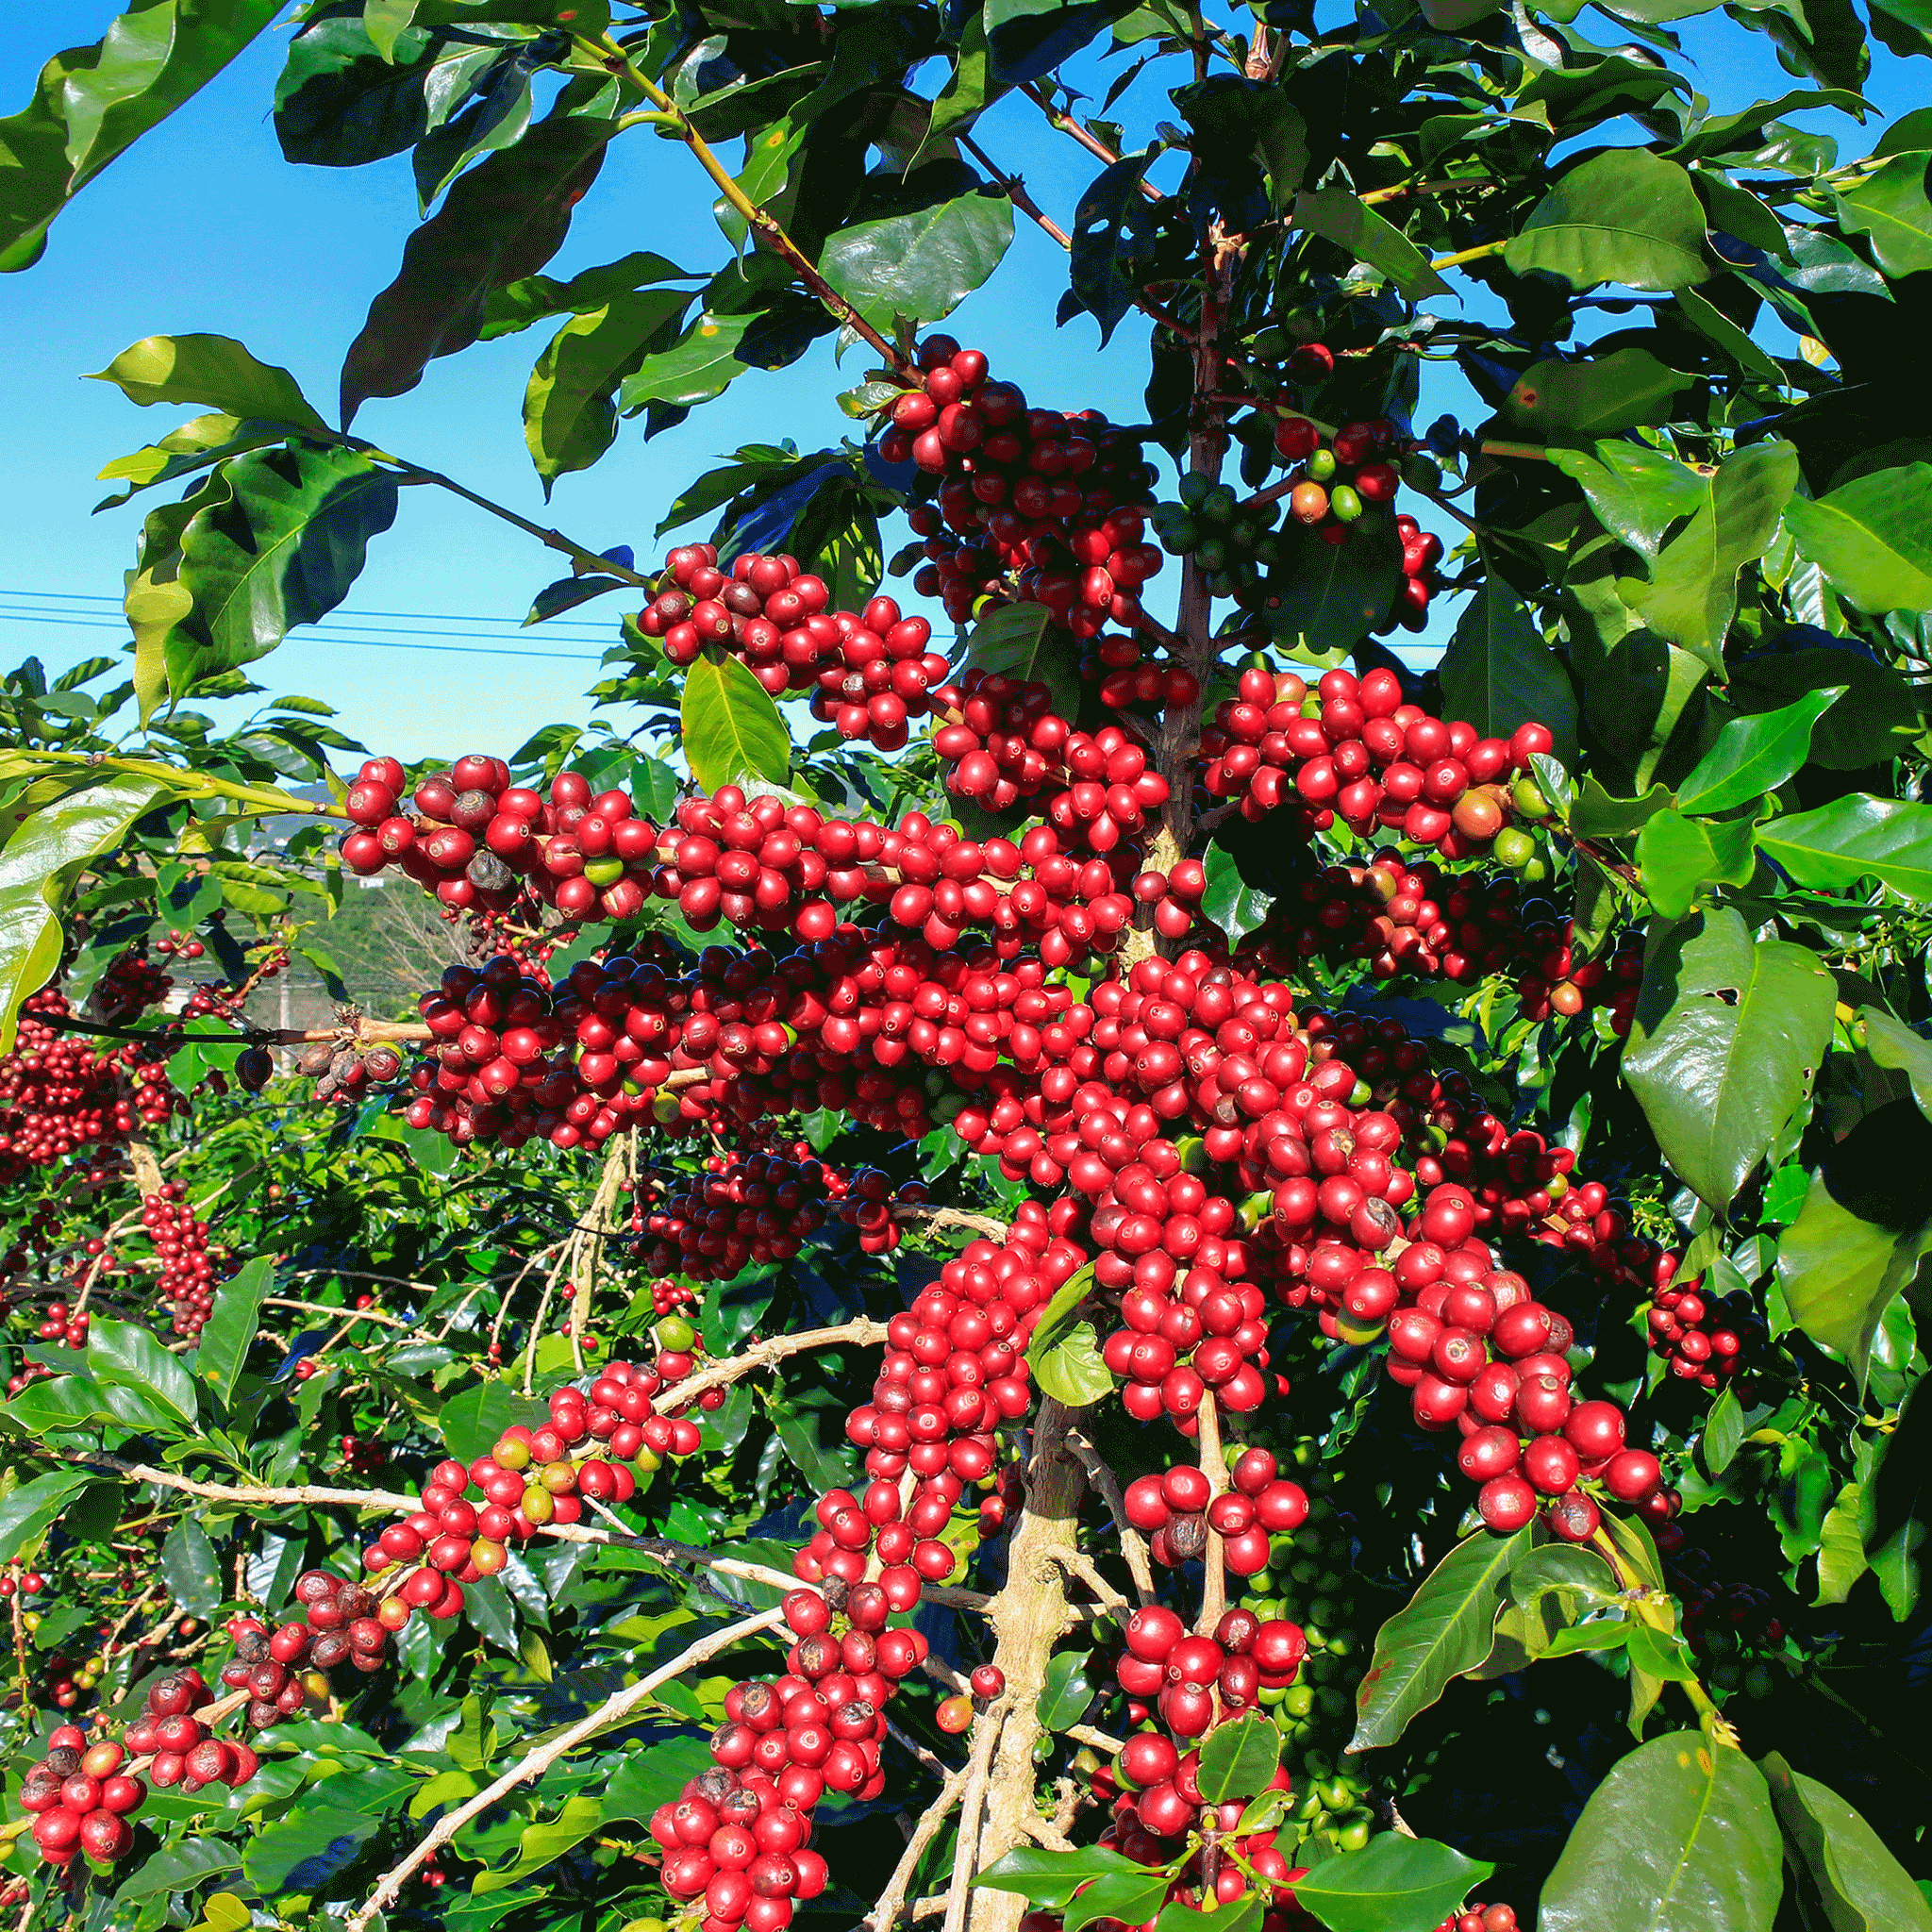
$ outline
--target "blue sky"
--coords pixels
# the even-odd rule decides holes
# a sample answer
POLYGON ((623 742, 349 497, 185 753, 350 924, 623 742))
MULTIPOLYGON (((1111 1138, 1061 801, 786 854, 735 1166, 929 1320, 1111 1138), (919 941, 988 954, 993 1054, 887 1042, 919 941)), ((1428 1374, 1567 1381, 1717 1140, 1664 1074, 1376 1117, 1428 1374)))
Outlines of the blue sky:
MULTIPOLYGON (((10 459, 0 472, 0 612, 40 614, 0 624, 0 662, 37 654, 51 671, 122 645, 116 605, 144 502, 92 517, 102 464, 163 434, 182 412, 134 408, 111 386, 78 379, 144 334, 205 331, 239 337, 262 359, 290 367, 324 414, 332 415, 340 362, 374 295, 391 280, 417 210, 408 156, 351 171, 291 167, 281 159, 268 110, 290 29, 273 28, 218 80, 86 189, 54 227, 41 265, 0 280, 0 419, 8 424, 10 459)), ((587 720, 608 600, 576 627, 514 630, 534 591, 563 570, 560 559, 462 502, 427 489, 407 491, 396 526, 378 542, 341 617, 388 644, 322 641, 301 630, 252 674, 276 694, 296 691, 334 704, 349 735, 406 758, 512 748, 541 722, 587 720)), ((741 443, 790 436, 804 449, 833 441, 851 427, 832 400, 860 366, 856 355, 837 375, 827 341, 786 372, 749 375, 678 428, 646 444, 633 424, 595 470, 561 479, 548 508, 523 443, 519 404, 543 328, 438 360, 410 395, 365 405, 357 430, 598 548, 629 541, 643 559, 659 554, 651 533, 680 485, 741 443)), ((1003 270, 947 324, 1041 401, 1138 418, 1145 341, 1129 322, 1102 353, 1090 318, 1055 329, 1065 256, 1024 220, 1003 270)), ((619 142, 550 273, 564 274, 649 247, 698 271, 723 258, 707 183, 681 149, 639 132, 619 142)), ((983 119, 977 138, 1065 225, 1093 163, 1015 97, 983 119)), ((1683 24, 1689 74, 1721 111, 1799 86, 1778 67, 1772 43, 1716 14, 1683 24)), ((25 103, 41 61, 61 46, 97 40, 113 10, 102 0, 43 0, 0 46, 0 113, 25 103)), ((1888 116, 1923 104, 1924 76, 1877 47, 1868 97, 1888 116)), ((1459 378, 1427 365, 1420 423, 1447 408, 1474 413, 1459 378)), ((1847 158, 1871 145, 1843 116, 1824 116, 1847 158)), ((1164 105, 1145 81, 1115 111, 1141 106, 1145 126, 1164 105)), ((1592 38, 1614 41, 1613 25, 1591 12, 1592 38)))

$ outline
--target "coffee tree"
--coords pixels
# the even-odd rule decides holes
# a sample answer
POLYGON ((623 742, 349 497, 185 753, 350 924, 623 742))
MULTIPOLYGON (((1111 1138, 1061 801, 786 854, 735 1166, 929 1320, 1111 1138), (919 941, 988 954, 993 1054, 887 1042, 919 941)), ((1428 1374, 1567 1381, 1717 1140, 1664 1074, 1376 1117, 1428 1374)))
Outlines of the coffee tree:
MULTIPOLYGON (((0 774, 0 1180, 7 1203, 6 1902, 27 1926, 838 1927, 1224 1932, 1924 1926, 1922 1257, 1931 1241, 1924 688, 1932 581, 1932 425, 1907 354, 1932 286, 1931 111, 1875 128, 1859 92, 1870 52, 1932 52, 1916 6, 1734 8, 1727 32, 1769 34, 1793 90, 1722 113, 1674 65, 1682 4, 1541 8, 1430 0, 1323 24, 1294 0, 1217 17, 1177 0, 659 9, 587 0, 322 0, 294 9, 273 119, 291 163, 346 168, 409 151, 427 210, 342 362, 340 427, 240 341, 155 334, 99 372, 135 402, 195 412, 102 473, 148 503, 126 588, 127 658, 10 675, 0 774), (411 768, 286 697, 223 733, 196 702, 268 694, 248 670, 346 596, 412 484, 451 491, 569 561, 530 619, 613 600, 597 717, 411 768), (541 326, 524 427, 545 487, 837 334, 849 439, 746 447, 677 497, 662 558, 590 548, 360 433, 440 356, 541 326), (940 327, 1001 273, 1017 218, 1066 251, 1062 324, 1147 360, 1144 420, 1118 424, 940 327), (328 924, 351 876, 425 897, 459 941, 402 1012, 358 1010, 335 975, 328 924), (681 268, 596 181, 619 139, 716 189, 717 265, 681 268), (1072 212, 1041 208, 997 150, 1022 114, 1084 150, 1091 178, 1072 212), (335 991, 329 1024, 276 1032, 248 1001, 300 959, 335 991), (1440 671, 1418 676, 1382 642, 1442 599, 1456 614, 1440 671), (569 235, 604 223, 611 259, 562 281, 542 272, 569 235), (1780 117, 1828 109, 1859 158, 1780 117)), ((289 10, 277 0, 148 0, 47 68, 5 131, 4 265, 30 268, 66 200, 289 10)))

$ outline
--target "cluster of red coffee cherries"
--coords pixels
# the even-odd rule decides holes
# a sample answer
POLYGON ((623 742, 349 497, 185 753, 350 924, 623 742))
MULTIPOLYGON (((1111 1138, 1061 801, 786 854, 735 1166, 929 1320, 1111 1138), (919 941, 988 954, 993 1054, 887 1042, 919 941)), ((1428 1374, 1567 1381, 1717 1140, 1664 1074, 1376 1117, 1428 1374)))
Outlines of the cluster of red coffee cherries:
POLYGON ((1256 1574, 1267 1566, 1270 1535, 1294 1532, 1307 1518, 1308 1499, 1300 1486, 1281 1477, 1274 1453, 1258 1445, 1241 1452, 1229 1471, 1231 1487, 1216 1495, 1207 1474, 1194 1464, 1174 1463, 1162 1472, 1140 1476, 1123 1492, 1127 1522, 1149 1537, 1150 1555, 1163 1567, 1177 1568, 1204 1557, 1210 1529, 1220 1538, 1223 1567, 1239 1577, 1256 1574))
POLYGON ((123 1858, 132 1850, 134 1836, 128 1819, 148 1797, 147 1787, 134 1772, 125 1744, 106 1740, 90 1745, 84 1732, 71 1724, 55 1729, 46 1755, 29 1768, 19 1793, 22 1808, 33 1818, 32 1840, 43 1861, 63 1868, 80 1855, 106 1863, 123 1858))
POLYGON ((171 1304, 173 1332, 189 1339, 198 1336, 212 1311, 216 1287, 233 1269, 233 1257, 210 1248, 208 1222, 199 1218, 181 1183, 166 1182, 143 1200, 140 1221, 161 1265, 156 1283, 157 1292, 171 1304))
POLYGON ((122 1075, 139 1050, 137 1045, 101 1055, 81 1040, 65 1036, 51 1023, 71 1016, 71 1004, 56 987, 34 993, 23 1005, 14 1052, 0 1058, 0 1186, 13 1185, 37 1167, 58 1162, 91 1145, 125 1139, 141 1124, 166 1119, 175 1099, 160 1065, 142 1067, 131 1091, 122 1075))
MULTIPOLYGON (((413 1607, 400 1595, 382 1595, 325 1570, 312 1569, 298 1577, 292 1594, 302 1614, 272 1631, 256 1619, 241 1619, 230 1626, 236 1656, 220 1673, 222 1682, 246 1697, 245 1721, 252 1730, 269 1729, 328 1697, 330 1673, 346 1667, 362 1675, 374 1675, 384 1667, 390 1639, 407 1624, 413 1607)), ((230 1752, 247 1748, 232 1743, 214 1747, 230 1752)), ((252 1752, 245 1775, 254 1770, 252 1752)))
POLYGON ((1284 805, 1293 808, 1305 831, 1324 830, 1338 821, 1364 839, 1382 827, 1454 860, 1480 856, 1523 815, 1549 809, 1533 788, 1519 790, 1535 755, 1549 752, 1555 740, 1545 726, 1524 724, 1507 740, 1483 737, 1466 722, 1443 722, 1407 701, 1396 674, 1380 668, 1360 677, 1341 669, 1324 674, 1312 692, 1298 674, 1243 671, 1235 698, 1223 702, 1202 738, 1202 786, 1210 800, 1239 800, 1241 815, 1256 823, 1284 805))
POLYGON ((513 783, 503 760, 473 754, 418 782, 404 805, 405 769, 392 757, 367 759, 344 800, 344 811, 356 828, 341 841, 342 862, 358 875, 374 875, 391 863, 434 892, 444 908, 507 912, 522 889, 569 917, 635 918, 643 908, 658 841, 657 827, 636 815, 631 795, 616 789, 595 794, 588 779, 572 770, 559 773, 544 794, 513 783))
POLYGON ((1652 1351, 1665 1361, 1670 1375, 1713 1391, 1739 1373, 1750 1344, 1765 1332, 1745 1291, 1720 1297, 1707 1296, 1701 1276, 1683 1282, 1674 1279, 1678 1257, 1668 1254, 1658 1256, 1654 1272, 1661 1277, 1651 1289, 1651 1305, 1645 1318, 1652 1351))
POLYGON ((772 696, 810 690, 812 714, 849 740, 866 739, 883 751, 899 749, 908 741, 908 721, 927 715, 930 691, 946 679, 946 659, 929 649, 932 627, 924 617, 905 615, 893 598, 875 595, 859 613, 828 609, 832 591, 821 577, 804 573, 795 558, 742 554, 722 570, 714 545, 699 543, 671 551, 660 593, 638 619, 644 635, 660 639, 672 663, 688 667, 708 646, 740 658, 772 696))
POLYGON ((680 1274, 694 1282, 731 1278, 746 1266, 791 1258, 826 1222, 828 1206, 845 1198, 846 1180, 815 1158, 790 1159, 774 1154, 758 1153, 740 1158, 711 1156, 705 1174, 677 1176, 643 1219, 643 1230, 654 1241, 639 1255, 643 1265, 657 1275, 680 1274))
POLYGON ((1041 603, 1077 639, 1092 638, 1110 621, 1130 625, 1141 617, 1140 587, 1163 567, 1160 548, 1143 541, 1144 517, 1158 473, 1142 461, 1139 440, 1091 410, 1071 414, 1030 408, 1014 384, 989 380, 988 358, 944 335, 932 335, 918 349, 921 384, 894 400, 878 450, 887 462, 913 461, 938 500, 915 505, 909 518, 929 559, 913 580, 921 595, 937 595, 955 623, 966 619, 979 596, 999 592, 1010 574, 1021 598, 1041 603))

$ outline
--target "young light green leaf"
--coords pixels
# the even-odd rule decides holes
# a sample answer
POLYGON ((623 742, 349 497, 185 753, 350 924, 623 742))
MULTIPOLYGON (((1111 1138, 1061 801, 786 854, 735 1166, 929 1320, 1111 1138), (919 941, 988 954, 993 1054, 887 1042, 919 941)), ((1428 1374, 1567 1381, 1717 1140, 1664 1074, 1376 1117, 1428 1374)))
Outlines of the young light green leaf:
POLYGON ((683 749, 694 775, 709 791, 727 782, 764 779, 782 786, 790 775, 791 741, 773 699, 740 658, 722 655, 700 657, 687 671, 681 708, 683 749))
POLYGON ((1202 1747, 1197 1780, 1203 1798, 1211 1803, 1251 1798, 1265 1789, 1280 1764, 1281 1734, 1267 1715, 1252 1713, 1212 1729, 1202 1747))
POLYGON ((1687 818, 1675 809, 1664 809, 1647 820, 1639 836, 1635 851, 1643 888, 1657 912, 1669 919, 1682 918, 1706 886, 1714 884, 1745 885, 1756 870, 1755 828, 1749 819, 1724 823, 1687 818))
POLYGON ((87 379, 114 383, 134 402, 144 407, 161 403, 203 406, 241 421, 255 418, 325 431, 324 421, 308 402, 289 370, 260 362, 237 340, 208 334, 157 335, 137 341, 87 379))

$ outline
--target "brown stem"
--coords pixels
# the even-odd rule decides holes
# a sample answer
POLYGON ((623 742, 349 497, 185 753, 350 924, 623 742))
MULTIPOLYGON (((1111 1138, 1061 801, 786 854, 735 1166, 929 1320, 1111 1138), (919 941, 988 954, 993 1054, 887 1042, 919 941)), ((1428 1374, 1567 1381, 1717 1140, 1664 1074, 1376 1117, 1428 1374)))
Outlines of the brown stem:
POLYGON ((653 1404, 660 1413, 683 1407, 694 1396, 710 1388, 724 1386, 768 1368, 791 1356, 816 1349, 847 1345, 867 1346, 881 1344, 889 1338, 886 1324, 860 1317, 843 1324, 770 1338, 731 1357, 719 1359, 662 1391, 653 1404))
MULTIPOLYGON (((1222 1450, 1217 1402, 1211 1391, 1205 1395, 1198 1414, 1200 1468, 1209 1482, 1210 1501, 1229 1488, 1229 1478, 1222 1450)), ((1225 1577, 1223 1557, 1223 1537, 1210 1526, 1208 1531, 1201 1611, 1196 1629, 1202 1634, 1211 1633, 1225 1608, 1225 1577)))
MULTIPOLYGON (((1024 83, 1020 91, 1039 107, 1051 124, 1106 164, 1113 165, 1123 158, 1067 113, 1052 105, 1038 83, 1024 83)), ((1152 203, 1158 203, 1166 197, 1143 178, 1138 184, 1142 197, 1152 203)))

